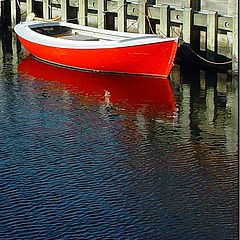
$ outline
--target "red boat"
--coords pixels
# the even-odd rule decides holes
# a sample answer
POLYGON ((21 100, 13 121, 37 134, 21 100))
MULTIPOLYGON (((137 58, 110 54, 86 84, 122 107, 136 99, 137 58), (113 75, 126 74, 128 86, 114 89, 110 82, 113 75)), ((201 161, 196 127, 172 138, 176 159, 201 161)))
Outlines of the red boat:
POLYGON ((165 121, 175 122, 176 118, 176 104, 171 85, 168 78, 144 76, 128 75, 115 74, 97 73, 78 71, 46 64, 31 57, 26 57, 19 63, 18 70, 20 79, 25 80, 44 81, 58 83, 54 85, 45 85, 50 86, 48 90, 54 93, 54 86, 55 86, 57 93, 61 88, 72 94, 82 102, 87 105, 99 105, 105 107, 109 107, 132 115, 140 114, 147 118, 156 119, 160 119, 165 121))
POLYGON ((22 45, 34 56, 44 61, 73 68, 89 70, 93 71, 119 73, 147 75, 160 76, 168 77, 176 54, 178 38, 161 38, 157 36, 148 34, 137 34, 100 29, 63 22, 47 22, 27 21, 16 25, 15 31, 22 45))

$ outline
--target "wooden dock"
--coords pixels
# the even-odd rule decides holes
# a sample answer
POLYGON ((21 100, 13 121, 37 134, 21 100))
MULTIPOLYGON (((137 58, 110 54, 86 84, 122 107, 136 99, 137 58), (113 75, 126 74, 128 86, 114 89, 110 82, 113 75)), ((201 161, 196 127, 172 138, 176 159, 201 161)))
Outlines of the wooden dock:
POLYGON ((215 65, 227 65, 232 64, 232 70, 238 73, 238 0, 222 0, 218 1, 212 0, 149 0, 137 0, 133 1, 119 0, 0 0, 1 5, 0 24, 13 27, 20 21, 24 21, 29 14, 33 11, 38 17, 49 19, 57 16, 61 16, 61 20, 91 26, 119 31, 125 31, 143 33, 150 33, 168 37, 179 36, 181 40, 195 56, 200 58, 204 63, 215 65))

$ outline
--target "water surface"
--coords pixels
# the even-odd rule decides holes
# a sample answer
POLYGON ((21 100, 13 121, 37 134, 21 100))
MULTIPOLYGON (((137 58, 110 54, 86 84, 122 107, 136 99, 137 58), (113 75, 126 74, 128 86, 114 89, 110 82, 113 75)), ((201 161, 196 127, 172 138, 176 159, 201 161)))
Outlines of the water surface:
POLYGON ((169 79, 125 76, 78 72, 44 64, 30 57, 23 57, 16 45, 16 39, 10 35, 2 34, 0 53, 0 215, 0 239, 172 239, 238 239, 238 89, 237 81, 224 73, 188 68, 176 65, 173 69, 169 79))

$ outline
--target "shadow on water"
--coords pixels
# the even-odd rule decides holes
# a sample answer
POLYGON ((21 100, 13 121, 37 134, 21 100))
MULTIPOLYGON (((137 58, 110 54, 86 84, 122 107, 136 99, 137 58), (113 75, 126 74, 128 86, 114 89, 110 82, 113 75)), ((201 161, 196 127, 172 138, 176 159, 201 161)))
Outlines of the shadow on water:
POLYGON ((169 239, 238 239, 238 81, 224 72, 208 71, 190 66, 175 65, 168 79, 102 74, 75 71, 45 64, 31 57, 24 57, 14 35, 10 33, 5 36, 1 35, 0 48, 0 180, 0 238, 7 239, 169 239))

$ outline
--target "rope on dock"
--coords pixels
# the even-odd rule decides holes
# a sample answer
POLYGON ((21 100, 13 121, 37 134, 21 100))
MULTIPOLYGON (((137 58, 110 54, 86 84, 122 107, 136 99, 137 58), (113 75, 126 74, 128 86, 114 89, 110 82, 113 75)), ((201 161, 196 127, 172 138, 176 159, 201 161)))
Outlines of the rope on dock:
POLYGON ((61 18, 61 16, 57 16, 51 19, 47 19, 36 17, 34 17, 34 20, 45 21, 46 22, 59 21, 61 18))
MULTIPOLYGON (((116 9, 115 13, 116 12, 117 13, 125 6, 127 6, 127 3, 125 3, 121 5, 116 9)), ((97 25, 99 27, 103 25, 104 23, 104 21, 102 22, 97 25)), ((109 12, 107 10, 105 11, 100 11, 105 14, 109 12)), ((134 22, 131 26, 135 24, 134 22)))
POLYGON ((234 61, 230 60, 225 62, 219 62, 211 61, 203 57, 196 52, 187 44, 186 45, 190 51, 194 54, 199 58, 204 61, 210 64, 217 65, 227 65, 232 63, 234 61))
POLYGON ((47 19, 36 17, 35 13, 31 12, 27 17, 26 20, 29 21, 35 20, 39 21, 50 22, 54 21, 58 21, 62 18, 59 16, 57 16, 51 19, 47 19))
MULTIPOLYGON (((179 35, 173 28, 172 27, 172 26, 171 25, 172 32, 173 30, 179 39, 179 40, 180 43, 178 44, 183 45, 185 43, 189 50, 200 59, 204 61, 209 64, 216 65, 227 65, 232 63, 233 62, 232 60, 223 62, 217 62, 209 60, 208 59, 203 57, 200 55, 189 46, 189 44, 184 41, 182 35, 182 29, 179 35)), ((140 14, 143 14, 146 18, 148 22, 149 28, 152 34, 159 36, 159 35, 156 34, 153 30, 151 25, 149 16, 148 16, 142 12, 143 11, 138 10, 140 14)), ((167 37, 165 33, 159 32, 166 37, 167 37)))
POLYGON ((209 60, 203 57, 191 48, 188 43, 186 43, 183 39, 182 32, 182 28, 180 34, 178 34, 171 26, 172 32, 173 30, 178 37, 179 37, 180 45, 183 45, 185 42, 185 46, 195 55, 202 60, 208 63, 208 64, 217 65, 227 65, 232 63, 234 61, 230 60, 225 62, 217 62, 209 60))

